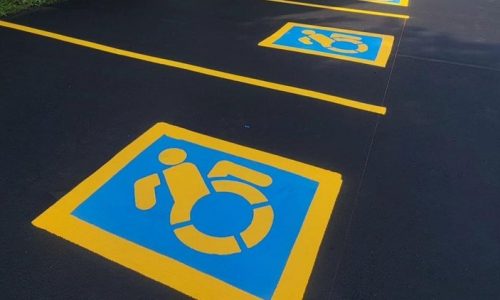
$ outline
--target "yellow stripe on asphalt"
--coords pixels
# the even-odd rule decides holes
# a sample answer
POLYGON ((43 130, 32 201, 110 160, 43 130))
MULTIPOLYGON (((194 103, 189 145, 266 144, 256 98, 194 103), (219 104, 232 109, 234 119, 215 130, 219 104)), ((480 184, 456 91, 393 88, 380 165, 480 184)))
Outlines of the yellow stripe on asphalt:
POLYGON ((104 52, 152 63, 165 66, 184 70, 205 75, 269 89, 272 90, 298 95, 339 105, 355 109, 382 115, 386 115, 386 107, 365 103, 311 90, 263 80, 216 70, 186 63, 147 55, 125 50, 104 45, 34 28, 4 21, 0 21, 0 26, 33 34, 97 50, 104 52))
POLYGON ((295 1, 283 0, 267 0, 265 1, 287 4, 302 6, 331 10, 344 12, 361 14, 377 16, 396 18, 403 19, 407 19, 411 18, 408 15, 389 13, 377 11, 366 10, 349 8, 343 7, 323 5, 311 3, 295 1))

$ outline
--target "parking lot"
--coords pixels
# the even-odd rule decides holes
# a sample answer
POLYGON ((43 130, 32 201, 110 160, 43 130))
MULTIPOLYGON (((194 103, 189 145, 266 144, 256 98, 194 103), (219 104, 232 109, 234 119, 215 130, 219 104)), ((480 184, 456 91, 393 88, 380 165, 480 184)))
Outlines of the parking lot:
MULTIPOLYGON (((0 69, 2 197, 1 224, 2 292, 5 298, 123 298, 132 299, 205 297, 230 298, 232 290, 224 285, 220 295, 211 290, 220 287, 216 283, 174 273, 155 275, 154 266, 144 267, 148 257, 118 258, 121 247, 106 253, 106 237, 101 242, 80 240, 83 231, 44 228, 56 236, 30 223, 65 195, 70 195, 109 168, 121 166, 118 162, 158 122, 182 129, 178 136, 191 144, 178 147, 206 147, 229 156, 202 155, 196 166, 205 173, 203 162, 231 160, 273 176, 277 194, 288 192, 292 203, 299 194, 289 172, 305 178, 326 170, 339 176, 337 197, 333 191, 326 205, 306 214, 310 231, 297 230, 308 249, 289 274, 302 273, 302 277, 277 284, 281 298, 332 299, 494 299, 500 296, 499 184, 500 66, 499 4, 488 1, 437 1, 423 0, 397 1, 313 0, 117 1, 85 1, 72 0, 0 20, 0 69)), ((255 279, 244 279, 218 269, 210 273, 208 263, 203 271, 259 298, 268 298, 279 293, 256 279, 270 269, 253 269, 255 279)), ((270 199, 277 223, 281 211, 270 199)), ((296 212, 283 208, 283 215, 292 217, 296 212)), ((332 184, 319 178, 319 187, 332 184)), ((163 253, 145 242, 141 246, 163 253)), ((186 189, 195 189, 189 180, 186 189)), ((87 218, 83 209, 79 218, 87 218)))

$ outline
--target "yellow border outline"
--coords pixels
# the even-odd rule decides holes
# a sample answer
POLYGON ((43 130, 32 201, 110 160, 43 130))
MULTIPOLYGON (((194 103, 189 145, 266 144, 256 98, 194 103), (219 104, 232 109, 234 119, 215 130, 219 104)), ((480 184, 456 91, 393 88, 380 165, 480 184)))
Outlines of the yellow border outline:
POLYGON ((258 44, 260 46, 296 52, 320 56, 332 58, 371 65, 381 67, 386 67, 394 42, 394 37, 389 35, 385 35, 336 28, 311 25, 292 22, 289 22, 276 32, 258 44), (305 49, 301 49, 293 47, 273 44, 291 29, 298 26, 314 29, 331 30, 337 32, 367 36, 378 37, 382 39, 381 45, 375 61, 335 54, 330 54, 319 51, 305 49))
POLYGON ((271 2, 287 4, 302 6, 317 8, 343 12, 352 13, 362 14, 375 16, 388 17, 402 19, 408 19, 411 17, 407 15, 390 13, 375 11, 359 9, 349 8, 344 7, 332 6, 317 4, 306 2, 293 1, 283 0, 265 0, 271 2))
POLYGON ((400 3, 396 3, 386 2, 383 0, 361 0, 359 1, 370 2, 380 4, 396 6, 404 7, 408 7, 409 5, 409 0, 401 0, 401 2, 400 3))
POLYGON ((349 99, 340 97, 333 95, 297 87, 258 79, 194 65, 173 60, 161 58, 129 51, 71 37, 38 29, 0 20, 0 27, 8 28, 37 35, 88 48, 116 55, 160 65, 184 70, 213 77, 241 83, 249 85, 282 92, 306 97, 331 103, 363 111, 369 112, 385 116, 387 109, 386 107, 349 99))
POLYGON ((340 174, 329 171, 288 159, 193 132, 165 123, 158 123, 122 150, 108 162, 72 190, 39 216, 31 223, 35 226, 41 228, 148 277, 198 299, 257 299, 255 296, 166 256, 160 254, 103 230, 71 215, 73 211, 130 162, 160 137, 166 135, 172 138, 188 141, 204 147, 228 153, 294 173, 318 182, 318 187, 274 294, 272 299, 300 299, 305 291, 322 239, 339 193, 342 182, 340 174))

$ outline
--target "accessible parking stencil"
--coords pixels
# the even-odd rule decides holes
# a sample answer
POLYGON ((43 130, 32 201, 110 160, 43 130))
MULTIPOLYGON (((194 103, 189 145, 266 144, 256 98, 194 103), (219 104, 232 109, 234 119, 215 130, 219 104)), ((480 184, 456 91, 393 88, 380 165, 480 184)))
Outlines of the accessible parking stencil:
POLYGON ((36 219, 33 224, 189 295, 196 298, 241 299, 299 299, 303 295, 326 227, 342 183, 340 174, 216 139, 160 122, 129 145, 101 168, 36 219))
POLYGON ((382 4, 393 5, 398 6, 402 6, 407 7, 409 4, 409 0, 360 0, 366 2, 370 2, 382 4))
POLYGON ((393 36, 356 31, 327 27, 302 24, 290 22, 259 44, 261 46, 328 57, 355 62, 378 66, 385 67, 391 52, 394 41, 393 36))

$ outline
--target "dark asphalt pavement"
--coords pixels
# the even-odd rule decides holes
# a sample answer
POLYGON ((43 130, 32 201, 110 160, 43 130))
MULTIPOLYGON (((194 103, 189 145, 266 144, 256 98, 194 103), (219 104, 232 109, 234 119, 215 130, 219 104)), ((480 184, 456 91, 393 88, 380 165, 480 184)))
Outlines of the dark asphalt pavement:
POLYGON ((0 289, 3 299, 183 299, 187 296, 30 225, 31 221, 156 122, 166 122, 201 133, 341 173, 343 177, 342 189, 306 291, 305 299, 500 299, 500 48, 500 3, 486 0, 411 0, 408 9, 350 0, 308 2, 411 15, 409 20, 341 12, 257 0, 173 1, 71 0, 11 17, 7 21, 128 50, 327 93, 387 107, 388 113, 384 116, 298 96, 131 59, 0 27, 0 200, 0 289), (392 35, 396 40, 386 68, 256 46, 288 21, 392 35))

